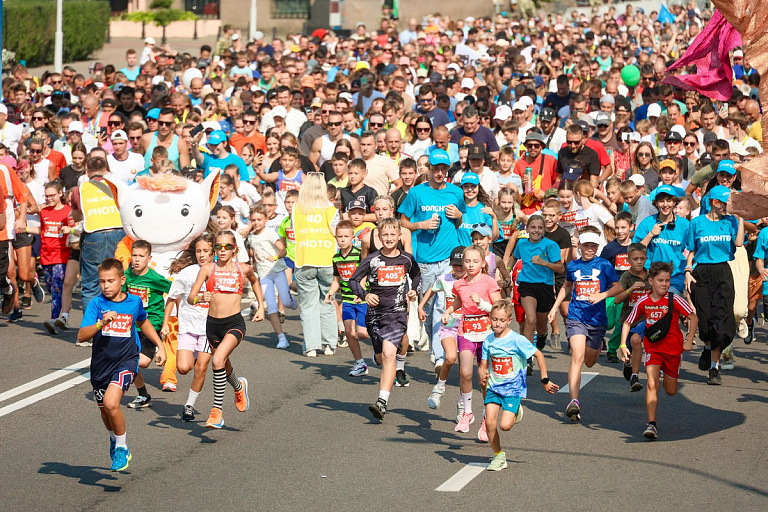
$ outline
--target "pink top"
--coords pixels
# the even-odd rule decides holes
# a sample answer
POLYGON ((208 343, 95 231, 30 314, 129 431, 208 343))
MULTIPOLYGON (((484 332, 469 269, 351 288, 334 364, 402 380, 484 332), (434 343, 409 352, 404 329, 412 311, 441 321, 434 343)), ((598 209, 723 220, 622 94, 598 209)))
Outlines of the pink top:
POLYGON ((470 283, 464 278, 455 282, 453 286, 453 293, 460 297, 462 305, 461 311, 463 319, 458 328, 458 334, 474 342, 482 342, 491 331, 489 313, 481 310, 471 297, 472 293, 477 293, 481 300, 492 303, 491 295, 500 291, 500 287, 494 278, 489 275, 483 274, 475 281, 470 283))

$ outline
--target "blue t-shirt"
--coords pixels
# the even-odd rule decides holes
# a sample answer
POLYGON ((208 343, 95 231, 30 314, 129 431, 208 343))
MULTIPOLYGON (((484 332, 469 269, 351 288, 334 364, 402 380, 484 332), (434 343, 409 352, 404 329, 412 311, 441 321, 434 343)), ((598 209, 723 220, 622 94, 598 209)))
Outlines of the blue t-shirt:
POLYGON ((127 67, 123 68, 119 71, 125 75, 129 82, 135 81, 139 75, 141 70, 140 66, 136 66, 133 70, 131 70, 127 67))
POLYGON ((694 260, 697 263, 711 264, 724 263, 733 260, 736 248, 735 241, 738 228, 738 219, 732 215, 725 215, 718 221, 712 221, 705 215, 700 215, 691 221, 686 242, 686 248, 690 251, 695 251, 694 260))
POLYGON ((490 215, 481 211, 486 206, 482 203, 478 202, 475 206, 465 206, 466 210, 463 215, 462 222, 458 231, 458 245, 466 247, 472 245, 472 241, 471 234, 473 230, 473 226, 477 224, 484 224, 491 227, 494 218, 490 215))
POLYGON ((414 257, 418 263, 435 263, 448 259, 453 248, 458 245, 458 229, 453 219, 449 219, 445 213, 445 208, 449 205, 454 205, 463 213, 467 212, 462 189, 455 185, 446 183, 444 188, 438 190, 434 189, 427 183, 423 183, 410 189, 398 211, 413 223, 431 219, 434 212, 439 215, 440 223, 437 229, 433 232, 429 230, 419 230, 414 233, 413 243, 414 257))
POLYGON ((526 378, 527 360, 535 354, 537 349, 527 338, 510 330, 506 336, 498 339, 492 332, 482 344, 482 360, 488 361, 489 376, 488 389, 503 397, 516 397, 525 398, 527 394, 526 378))
MULTIPOLYGON (((645 268, 649 269, 652 262, 661 261, 672 263, 674 268, 671 278, 671 285, 679 290, 684 288, 684 271, 686 264, 684 251, 691 221, 676 215, 674 229, 670 229, 668 225, 664 227, 659 235, 652 239, 648 246, 647 257, 645 268)), ((633 242, 638 243, 643 240, 658 222, 658 215, 651 215, 642 220, 637 228, 633 237, 633 242)))
POLYGON ((607 291, 618 279, 615 269, 608 261, 600 257, 596 257, 588 262, 581 259, 570 261, 567 266, 566 281, 574 283, 571 300, 568 312, 568 318, 584 324, 596 326, 607 326, 607 320, 605 300, 596 304, 591 304, 588 299, 591 294, 607 291))
POLYGON ((114 311, 119 315, 109 324, 105 326, 94 336, 90 369, 92 384, 101 384, 110 379, 115 370, 135 361, 137 372, 140 347, 140 342, 135 327, 136 322, 140 322, 146 319, 147 315, 143 307, 141 298, 136 295, 126 294, 126 298, 120 302, 110 301, 100 294, 90 302, 83 316, 81 325, 88 326, 93 325, 104 316, 105 312, 114 311))
POLYGON ((537 243, 531 242, 530 238, 523 238, 518 240, 512 255, 518 260, 523 262, 522 270, 518 276, 518 282, 536 283, 540 283, 548 285, 554 285, 554 271, 544 266, 535 264, 531 262, 533 256, 538 255, 544 260, 552 263, 556 263, 562 261, 560 249, 557 243, 545 237, 537 243))
MULTIPOLYGON (((762 259, 765 264, 767 258, 766 256, 768 253, 768 229, 763 228, 759 233, 758 237, 756 241, 755 248, 753 254, 753 259, 762 259)), ((762 294, 764 295, 768 295, 768 281, 763 281, 762 294)))
POLYGON ((226 158, 217 158, 205 152, 202 166, 204 170, 204 176, 207 177, 211 172, 216 171, 223 173, 226 167, 231 164, 235 164, 238 168, 241 180, 244 181, 249 181, 249 175, 244 160, 240 157, 230 152, 226 158))

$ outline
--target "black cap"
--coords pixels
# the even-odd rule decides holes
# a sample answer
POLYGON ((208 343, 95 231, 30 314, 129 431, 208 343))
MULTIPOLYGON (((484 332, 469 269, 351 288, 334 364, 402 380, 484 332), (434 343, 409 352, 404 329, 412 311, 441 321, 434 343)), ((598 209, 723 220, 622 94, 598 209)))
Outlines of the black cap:
POLYGON ((682 143, 683 139, 683 138, 677 131, 671 130, 666 134, 665 141, 674 142, 678 142, 682 143))
POLYGON ((546 107, 541 110, 540 115, 541 120, 545 121, 549 121, 553 120, 557 118, 556 112, 552 108, 548 107, 546 107))
POLYGON ((711 164, 714 160, 710 152, 704 152, 699 158, 699 162, 703 165, 707 165, 711 164))
POLYGON ((451 251, 450 260, 450 265, 463 265, 463 254, 465 247, 461 246, 457 246, 451 251))
POLYGON ((485 149, 484 145, 480 144, 471 144, 469 148, 468 159, 476 158, 485 158, 485 149))
POLYGON ((717 140, 718 138, 717 134, 713 132, 706 132, 703 137, 703 142, 704 144, 711 143, 717 140))

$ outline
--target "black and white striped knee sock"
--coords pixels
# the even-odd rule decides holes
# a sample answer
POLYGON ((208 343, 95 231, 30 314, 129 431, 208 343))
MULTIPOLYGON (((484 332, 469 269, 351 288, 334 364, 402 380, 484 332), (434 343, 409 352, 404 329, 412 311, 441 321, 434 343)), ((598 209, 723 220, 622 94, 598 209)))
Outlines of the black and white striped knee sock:
POLYGON ((240 391, 242 388, 242 384, 239 380, 233 369, 232 370, 226 377, 228 383, 232 386, 235 391, 240 391))
POLYGON ((213 407, 221 410, 223 402, 225 391, 227 378, 226 373, 226 369, 222 368, 223 369, 213 369, 214 400, 213 407))

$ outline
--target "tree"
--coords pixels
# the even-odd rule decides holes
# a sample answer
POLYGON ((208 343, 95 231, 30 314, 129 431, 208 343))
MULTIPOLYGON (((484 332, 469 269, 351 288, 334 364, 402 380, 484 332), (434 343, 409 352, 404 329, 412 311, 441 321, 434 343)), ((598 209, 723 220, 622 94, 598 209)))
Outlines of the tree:
POLYGON ((166 44, 166 27, 171 23, 175 21, 196 20, 197 16, 193 13, 177 9, 172 8, 173 0, 152 0, 150 6, 150 11, 139 11, 128 14, 125 18, 131 21, 144 22, 152 22, 156 25, 162 27, 162 39, 161 44, 166 44))

